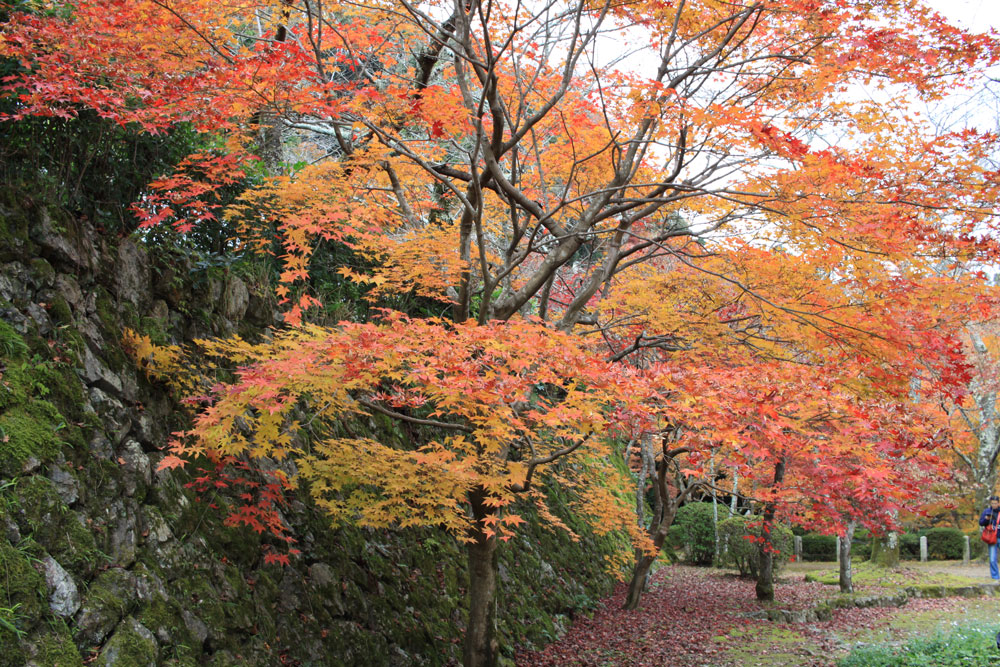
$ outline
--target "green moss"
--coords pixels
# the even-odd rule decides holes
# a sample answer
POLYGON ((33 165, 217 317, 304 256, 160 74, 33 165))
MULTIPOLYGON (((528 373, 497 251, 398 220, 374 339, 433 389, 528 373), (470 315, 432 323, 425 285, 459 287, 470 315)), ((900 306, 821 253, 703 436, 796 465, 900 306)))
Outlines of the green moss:
POLYGON ((157 646, 155 642, 139 633, 133 623, 127 621, 122 623, 103 649, 101 655, 96 664, 111 667, 122 665, 141 667, 157 664, 157 646))
POLYGON ((74 323, 72 312, 66 300, 61 296, 56 296, 52 301, 49 308, 48 313, 53 322, 58 326, 68 326, 74 323))
MULTIPOLYGON (((866 562, 852 567, 852 583, 856 586, 866 586, 888 588, 910 587, 934 589, 942 587, 959 587, 982 584, 982 581, 959 575, 941 572, 923 571, 907 568, 886 569, 866 562)), ((839 570, 819 570, 805 574, 805 580, 831 585, 839 585, 839 570)))
POLYGON ((0 411, 16 405, 27 403, 32 393, 33 387, 29 373, 29 365, 25 362, 7 364, 0 379, 0 411))
POLYGON ((32 274, 39 282, 47 283, 55 277, 55 271, 48 261, 40 257, 33 257, 30 263, 32 274))
POLYGON ((34 457, 44 462, 54 458, 63 445, 63 440, 57 435, 58 431, 66 426, 66 421, 51 402, 40 400, 32 400, 28 403, 10 408, 0 416, 0 471, 9 475, 15 474, 29 457, 34 457))
POLYGON ((14 632, 0 626, 0 659, 0 667, 23 667, 26 662, 26 658, 17 636, 14 632))
POLYGON ((48 633, 35 643, 35 662, 46 667, 82 667, 84 663, 82 658, 67 631, 65 634, 48 633))
POLYGON ((34 475, 20 479, 2 493, 2 500, 16 520, 22 534, 30 534, 35 541, 45 545, 46 550, 65 567, 74 572, 86 575, 92 573, 101 559, 92 532, 83 524, 81 516, 76 512, 68 509, 59 496, 54 485, 48 478, 38 475, 34 475))
POLYGON ((8 261, 21 258, 21 254, 30 255, 33 245, 30 240, 29 230, 32 219, 36 217, 16 190, 5 187, 0 194, 0 205, 4 210, 0 211, 0 260, 8 261))
POLYGON ((22 337, 11 325, 0 319, 0 356, 7 357, 13 359, 21 359, 27 356, 28 350, 28 346, 22 337))
POLYGON ((172 658, 179 661, 193 661, 202 654, 201 648, 184 623, 180 607, 177 602, 157 597, 143 608, 138 617, 139 622, 145 627, 158 636, 165 634, 169 639, 163 648, 166 653, 165 658, 172 658))
POLYGON ((0 544, 0 607, 11 610, 15 626, 22 630, 27 630, 36 624, 43 615, 45 608, 46 585, 43 577, 33 566, 31 558, 25 550, 15 548, 4 539, 0 544))

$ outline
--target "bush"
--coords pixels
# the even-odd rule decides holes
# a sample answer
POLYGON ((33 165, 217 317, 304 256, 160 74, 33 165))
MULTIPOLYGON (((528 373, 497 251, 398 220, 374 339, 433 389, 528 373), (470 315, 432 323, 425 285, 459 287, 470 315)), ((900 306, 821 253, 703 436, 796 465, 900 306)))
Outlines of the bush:
POLYGON ((919 560, 920 555, 919 540, 919 534, 913 533, 904 533, 899 535, 900 553, 900 559, 915 560, 919 560))
POLYGON ((871 548, 871 541, 872 537, 870 532, 866 529, 862 528, 858 528, 855 532, 852 542, 852 561, 865 560, 870 556, 871 548))
POLYGON ((713 507, 711 503, 703 502, 694 502, 680 507, 670 528, 667 542, 671 552, 679 547, 684 549, 685 556, 684 561, 696 565, 710 565, 714 562, 715 550, 715 532, 713 526, 713 507))
POLYGON ((807 533, 801 537, 802 541, 802 552, 801 557, 803 561, 833 561, 837 559, 836 548, 836 537, 832 535, 825 535, 813 533, 807 533))
POLYGON ((936 527, 926 531, 928 547, 928 557, 932 560, 959 560, 963 558, 964 550, 964 535, 960 529, 949 527, 936 527))
MULTIPOLYGON (((720 539, 726 546, 720 560, 725 565, 735 567, 744 575, 757 576, 759 568, 759 553, 757 540, 747 538, 759 538, 762 533, 762 521, 760 517, 750 517, 736 516, 719 522, 720 539)), ((770 537, 773 545, 779 552, 774 558, 774 568, 776 574, 791 557, 793 548, 793 533, 787 526, 780 524, 772 524, 770 537)))
POLYGON ((970 560, 974 560, 987 557, 987 546, 981 539, 981 530, 976 531, 968 534, 970 541, 970 560))

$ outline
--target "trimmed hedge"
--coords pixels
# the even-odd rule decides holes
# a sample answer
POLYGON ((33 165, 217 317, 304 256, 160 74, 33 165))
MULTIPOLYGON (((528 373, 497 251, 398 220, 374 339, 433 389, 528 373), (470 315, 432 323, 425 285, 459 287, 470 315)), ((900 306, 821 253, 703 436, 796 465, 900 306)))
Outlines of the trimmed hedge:
POLYGON ((928 547, 928 557, 932 560, 959 560, 963 558, 965 534, 957 528, 943 527, 936 527, 926 531, 928 547))
MULTIPOLYGON (((919 561, 920 555, 920 537, 926 536, 928 545, 928 560, 962 560, 964 552, 964 539, 966 534, 957 528, 945 527, 928 528, 912 533, 907 533, 900 535, 900 558, 919 561)), ((971 557, 976 558, 980 554, 985 552, 985 544, 980 548, 981 543, 978 532, 970 536, 970 543, 971 557)))
POLYGON ((803 561, 832 561, 836 560, 836 538, 832 535, 826 535, 814 533, 808 533, 801 536, 802 544, 802 554, 801 556, 803 561))

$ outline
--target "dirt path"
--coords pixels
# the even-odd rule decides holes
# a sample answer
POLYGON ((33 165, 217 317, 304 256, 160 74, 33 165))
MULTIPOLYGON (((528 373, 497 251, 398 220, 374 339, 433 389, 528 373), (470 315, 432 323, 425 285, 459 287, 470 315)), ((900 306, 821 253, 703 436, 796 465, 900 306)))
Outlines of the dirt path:
MULTIPOLYGON (((889 641, 902 642, 911 636, 931 634, 959 623, 979 623, 1000 626, 1000 599, 995 597, 974 599, 956 598, 911 600, 904 608, 871 608, 834 611, 831 622, 782 624, 759 619, 763 607, 754 598, 753 583, 726 571, 670 565, 656 572, 639 611, 622 612, 623 587, 602 603, 591 618, 578 620, 562 639, 536 652, 521 652, 515 663, 523 667, 653 666, 658 667, 829 667, 856 645, 889 641)), ((795 565, 785 572, 776 591, 776 608, 803 609, 838 593, 836 587, 803 581, 806 570, 833 569, 834 563, 795 565)), ((906 574, 931 582, 939 574, 971 576, 987 583, 981 567, 964 566, 960 563, 904 564, 906 574)))

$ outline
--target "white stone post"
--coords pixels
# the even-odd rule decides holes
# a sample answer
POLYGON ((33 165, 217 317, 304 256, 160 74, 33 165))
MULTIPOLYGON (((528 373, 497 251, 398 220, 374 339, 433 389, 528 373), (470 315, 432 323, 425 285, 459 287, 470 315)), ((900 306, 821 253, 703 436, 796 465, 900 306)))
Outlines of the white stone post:
POLYGON ((971 553, 970 540, 969 536, 966 535, 964 538, 963 559, 963 565, 969 565, 971 553))
POLYGON ((928 558, 927 536, 920 536, 920 558, 921 562, 927 562, 928 558))

